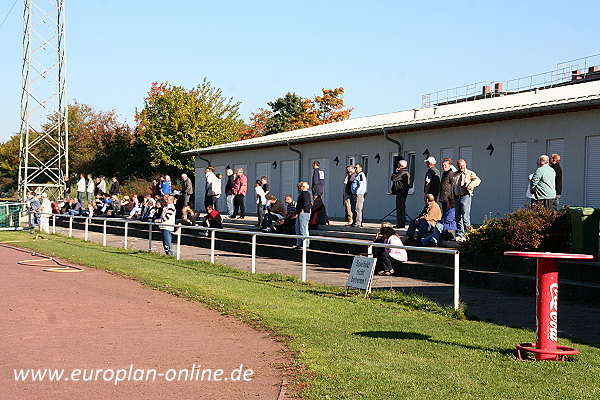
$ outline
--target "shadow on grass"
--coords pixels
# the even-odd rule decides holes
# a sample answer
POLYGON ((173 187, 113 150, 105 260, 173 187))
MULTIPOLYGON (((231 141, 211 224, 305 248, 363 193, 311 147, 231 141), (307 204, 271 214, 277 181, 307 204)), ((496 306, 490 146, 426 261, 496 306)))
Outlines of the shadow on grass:
POLYGON ((366 331, 362 332, 355 332, 354 335, 370 338, 392 339, 397 340, 422 340, 427 342, 446 345, 459 347, 471 350, 477 350, 495 353, 505 355, 516 356, 516 350, 512 349, 502 349, 468 345, 452 342, 431 339, 431 336, 413 332, 393 331, 366 331))

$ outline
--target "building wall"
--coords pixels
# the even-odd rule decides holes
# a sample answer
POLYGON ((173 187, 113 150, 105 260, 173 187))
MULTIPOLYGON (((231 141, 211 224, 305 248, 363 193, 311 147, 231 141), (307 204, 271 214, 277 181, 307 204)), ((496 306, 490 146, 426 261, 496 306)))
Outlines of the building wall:
MULTIPOLYGON (((593 206, 600 207, 593 195, 588 194, 586 203, 586 190, 591 191, 600 186, 600 182, 586 182, 586 161, 588 165, 588 179, 600 180, 600 174, 595 173, 595 160, 600 159, 600 154, 586 154, 587 136, 600 136, 600 110, 592 110, 496 122, 390 135, 402 143, 403 156, 408 159, 409 152, 414 152, 414 193, 407 199, 407 213, 414 217, 423 206, 423 182, 426 169, 423 152, 427 149, 438 161, 438 167, 441 171, 441 155, 451 155, 456 164, 460 155, 467 154, 472 158, 467 166, 482 179, 482 183, 475 191, 472 206, 472 223, 481 223, 485 216, 501 215, 527 203, 525 195, 526 175, 535 171, 537 157, 548 152, 548 147, 564 146, 561 164, 563 171, 563 191, 562 204, 593 206), (490 143, 494 148, 492 156, 486 149, 490 143)), ((394 197, 389 195, 393 155, 398 152, 396 145, 379 136, 338 140, 291 146, 303 152, 302 180, 311 181, 313 160, 319 160, 326 173, 325 203, 331 217, 343 218, 342 202, 343 181, 348 158, 353 158, 356 163, 367 159, 368 192, 364 213, 366 219, 378 220, 394 209, 394 197), (375 157, 379 153, 379 163, 375 157)), ((244 165, 249 181, 249 194, 246 201, 247 210, 255 212, 253 182, 263 174, 266 166, 269 173, 271 192, 281 198, 292 190, 289 183, 299 180, 294 177, 282 180, 283 169, 291 170, 299 156, 285 147, 272 148, 205 155, 215 167, 244 165), (288 188, 282 188, 283 181, 288 181, 288 188)), ((197 204, 202 204, 205 162, 197 159, 196 192, 197 204)), ((600 138, 591 139, 592 143, 600 143, 600 138)))

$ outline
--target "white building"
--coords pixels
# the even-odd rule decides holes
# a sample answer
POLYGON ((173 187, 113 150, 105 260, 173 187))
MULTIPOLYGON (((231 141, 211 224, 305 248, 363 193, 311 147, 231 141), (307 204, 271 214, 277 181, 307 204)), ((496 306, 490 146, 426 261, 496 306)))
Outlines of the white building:
MULTIPOLYGON (((423 184, 426 167, 424 161, 426 152, 435 157, 441 171, 441 159, 448 157, 456 161, 462 157, 482 180, 473 197, 471 217, 473 223, 481 223, 485 216, 504 214, 526 204, 527 176, 535 170, 537 158, 543 154, 560 153, 563 172, 563 192, 561 204, 600 207, 600 169, 596 163, 600 161, 600 81, 596 80, 511 94, 499 93, 487 98, 355 119, 200 149, 189 150, 183 153, 196 156, 196 205, 203 204, 204 168, 210 164, 225 177, 225 167, 243 168, 249 180, 249 194, 246 198, 247 211, 254 212, 254 181, 264 175, 269 178, 271 192, 279 197, 289 193, 296 195, 296 183, 300 180, 310 181, 313 161, 318 160, 326 174, 325 201, 330 217, 343 218, 342 193, 346 165, 362 162, 368 175, 368 194, 365 202, 364 219, 379 220, 395 208, 394 197, 387 194, 391 187, 390 177, 399 155, 408 160, 414 186, 407 202, 407 213, 413 217, 423 207, 423 184)), ((220 210, 225 209, 224 194, 220 200, 220 210)))

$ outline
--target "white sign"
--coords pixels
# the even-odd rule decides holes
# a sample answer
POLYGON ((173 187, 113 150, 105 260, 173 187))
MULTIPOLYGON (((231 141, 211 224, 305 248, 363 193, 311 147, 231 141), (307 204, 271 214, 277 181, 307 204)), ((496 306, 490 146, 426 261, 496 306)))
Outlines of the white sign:
POLYGON ((367 293, 369 292, 376 262, 375 258, 355 256, 351 268, 346 286, 365 290, 367 293))

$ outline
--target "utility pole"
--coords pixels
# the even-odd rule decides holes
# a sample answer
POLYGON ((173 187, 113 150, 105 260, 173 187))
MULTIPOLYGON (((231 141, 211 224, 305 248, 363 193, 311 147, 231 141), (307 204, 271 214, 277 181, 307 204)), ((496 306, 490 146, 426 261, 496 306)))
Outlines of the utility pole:
POLYGON ((19 173, 18 187, 19 195, 24 201, 28 191, 47 192, 49 197, 53 199, 62 198, 63 179, 68 173, 68 101, 67 97, 65 23, 64 0, 24 0, 24 25, 23 48, 19 173))

